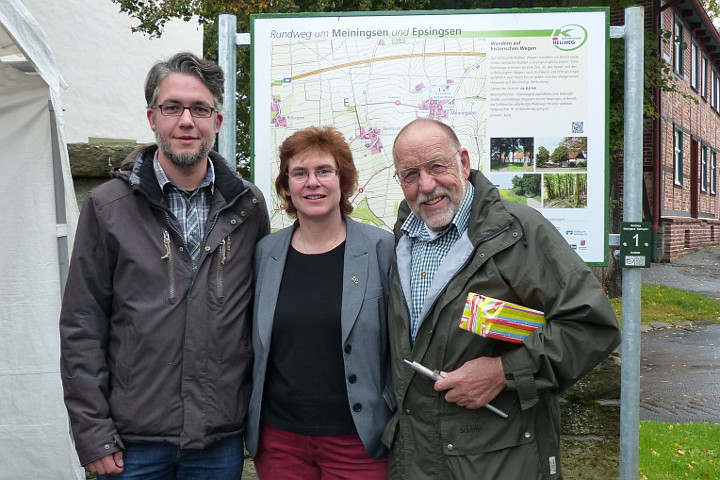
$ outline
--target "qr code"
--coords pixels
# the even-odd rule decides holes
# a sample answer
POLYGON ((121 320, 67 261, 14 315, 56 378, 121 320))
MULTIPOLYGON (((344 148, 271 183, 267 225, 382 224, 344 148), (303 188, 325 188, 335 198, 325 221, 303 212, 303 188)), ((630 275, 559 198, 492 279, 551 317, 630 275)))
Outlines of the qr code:
POLYGON ((572 124, 572 133, 584 133, 584 122, 580 121, 573 121, 572 124))

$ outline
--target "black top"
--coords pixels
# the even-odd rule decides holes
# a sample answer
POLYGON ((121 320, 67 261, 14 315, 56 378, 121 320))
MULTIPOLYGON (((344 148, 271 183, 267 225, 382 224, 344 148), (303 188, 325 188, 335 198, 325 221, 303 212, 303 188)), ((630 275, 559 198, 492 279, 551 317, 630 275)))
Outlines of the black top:
POLYGON ((348 401, 343 359, 341 322, 343 262, 345 246, 344 242, 330 252, 313 255, 303 254, 290 247, 288 253, 275 310, 261 414, 262 422, 290 432, 306 435, 336 435, 356 433, 348 401))

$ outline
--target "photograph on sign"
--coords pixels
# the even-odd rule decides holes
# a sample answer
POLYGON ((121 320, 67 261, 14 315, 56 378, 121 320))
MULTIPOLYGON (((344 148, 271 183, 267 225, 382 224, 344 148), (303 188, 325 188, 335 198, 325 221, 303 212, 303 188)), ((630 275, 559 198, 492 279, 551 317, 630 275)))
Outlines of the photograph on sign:
POLYGON ((253 133, 253 179, 266 195, 273 231, 293 223, 273 189, 278 166, 278 146, 291 134, 304 127, 332 125, 341 131, 350 145, 360 176, 351 217, 391 230, 403 195, 393 176, 392 144, 401 128, 415 118, 430 118, 446 123, 456 132, 462 145, 469 150, 473 168, 482 171, 499 190, 503 198, 528 205, 549 219, 587 264, 607 264, 608 199, 607 180, 607 8, 579 8, 567 10, 427 12, 362 12, 347 14, 252 15, 253 133))

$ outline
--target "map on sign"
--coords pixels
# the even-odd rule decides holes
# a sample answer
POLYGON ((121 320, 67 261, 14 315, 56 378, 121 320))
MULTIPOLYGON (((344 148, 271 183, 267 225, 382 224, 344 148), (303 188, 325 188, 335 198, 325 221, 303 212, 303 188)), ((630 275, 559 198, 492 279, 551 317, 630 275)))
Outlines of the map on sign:
POLYGON ((587 263, 604 264, 607 258, 607 180, 606 101, 607 11, 576 9, 572 11, 481 13, 473 12, 428 14, 388 12, 342 14, 252 15, 253 127, 254 181, 266 195, 273 231, 294 223, 273 187, 278 171, 278 147, 293 133, 305 127, 332 125, 346 137, 359 173, 359 184, 351 200, 355 219, 391 230, 403 195, 394 178, 392 147, 399 130, 415 118, 432 118, 451 126, 470 155, 472 167, 481 171, 496 185, 503 198, 530 206, 546 216, 587 263))
MULTIPOLYGON (((331 123, 345 135, 360 175, 357 193, 351 201, 356 208, 352 215, 379 226, 392 227, 403 194, 393 180, 392 141, 395 135, 411 118, 424 117, 441 120, 456 119, 454 127, 483 137, 487 116, 484 41, 471 39, 446 40, 442 39, 406 39, 364 40, 354 41, 350 52, 345 45, 327 40, 301 44, 272 44, 271 120, 272 124, 271 149, 275 150, 289 134, 302 127, 331 123)), ((272 227, 279 228, 289 225, 294 220, 283 214, 283 205, 273 193, 272 227)), ((474 152, 473 158, 484 158, 480 150, 474 152)), ((271 176, 277 175, 273 168, 271 176)))

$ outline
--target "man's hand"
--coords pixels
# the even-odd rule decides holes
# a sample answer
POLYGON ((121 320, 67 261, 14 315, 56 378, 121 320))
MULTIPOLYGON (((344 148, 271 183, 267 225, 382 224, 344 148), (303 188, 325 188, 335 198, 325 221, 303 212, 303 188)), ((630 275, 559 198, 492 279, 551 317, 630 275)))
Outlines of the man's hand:
POLYGON ((464 363, 459 369, 449 372, 440 372, 444 378, 436 381, 434 387, 436 391, 447 391, 445 397, 446 401, 470 409, 477 409, 483 407, 493 399, 505 388, 507 384, 500 357, 480 357, 464 363))
POLYGON ((85 468, 91 472, 103 475, 119 474, 123 472, 123 456, 122 451, 117 451, 112 454, 102 457, 99 459, 85 465, 85 468))

